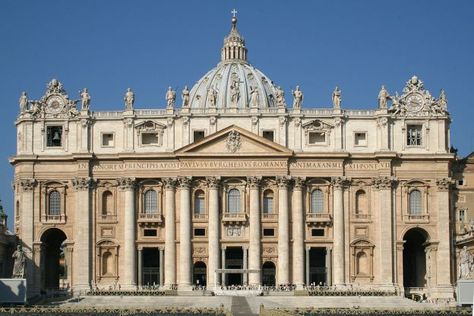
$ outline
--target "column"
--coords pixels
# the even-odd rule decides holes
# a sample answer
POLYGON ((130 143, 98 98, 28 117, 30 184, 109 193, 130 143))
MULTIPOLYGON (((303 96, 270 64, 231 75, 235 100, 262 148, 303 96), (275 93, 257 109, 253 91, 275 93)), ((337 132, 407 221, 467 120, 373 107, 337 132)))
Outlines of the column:
POLYGON ((140 288, 143 284, 143 250, 144 249, 140 248, 137 250, 138 254, 137 256, 138 260, 138 285, 140 288))
POLYGON ((191 220, 190 197, 190 192, 191 178, 185 177, 179 177, 180 195, 180 263, 179 261, 180 272, 179 283, 180 289, 187 290, 191 288, 192 267, 191 242, 191 220))
POLYGON ((259 272, 249 274, 249 285, 261 285, 261 244, 260 231, 261 227, 260 222, 260 215, 259 190, 260 178, 254 177, 249 177, 247 181, 250 188, 250 207, 249 230, 249 269, 254 270, 258 270, 259 272))
POLYGON ((175 188, 176 180, 172 178, 164 178, 165 188, 165 239, 164 260, 165 258, 164 267, 165 278, 164 281, 164 285, 168 287, 173 287, 176 283, 176 252, 175 237, 176 233, 175 212, 175 188))
POLYGON ((288 185, 289 179, 286 177, 277 177, 278 187, 279 206, 278 211, 278 259, 278 277, 277 284, 289 284, 289 225, 288 202, 288 185))
POLYGON ((35 294, 39 294, 40 290, 41 280, 38 276, 40 276, 40 270, 33 264, 35 257, 39 257, 41 254, 41 250, 35 251, 33 243, 34 239, 34 189, 36 185, 36 180, 32 179, 23 179, 19 181, 19 185, 22 191, 21 195, 20 228, 20 237, 22 244, 23 250, 26 256, 25 273, 27 280, 29 295, 35 294))
POLYGON ((219 202, 218 197, 219 183, 219 179, 215 177, 208 177, 207 182, 209 190, 209 195, 208 228, 208 265, 207 282, 208 286, 210 286, 218 283, 218 280, 215 280, 216 275, 215 271, 219 268, 219 228, 220 224, 219 213, 219 202))
POLYGON ((135 231, 136 227, 135 214, 135 179, 129 178, 121 178, 119 181, 119 186, 124 195, 124 212, 123 217, 124 221, 123 247, 122 266, 120 278, 120 283, 122 287, 130 289, 136 288, 136 253, 135 240, 136 236, 135 231))
POLYGON ((73 261, 75 264, 73 268, 73 288, 76 290, 82 290, 89 289, 91 278, 92 265, 91 232, 91 212, 90 187, 93 181, 87 177, 85 178, 74 178, 72 182, 75 192, 74 233, 74 244, 73 261))
POLYGON ((333 219, 334 223, 333 234, 333 272, 334 276, 333 281, 336 286, 345 284, 344 275, 344 262, 345 258, 344 253, 344 224, 343 201, 343 186, 345 183, 345 178, 341 177, 336 177, 332 179, 333 189, 333 200, 334 198, 333 207, 333 219))
POLYGON ((164 259, 164 250, 161 246, 159 249, 159 281, 160 287, 164 285, 164 265, 163 267, 164 259))
POLYGON ((305 258, 306 272, 306 285, 309 286, 310 284, 310 253, 311 247, 306 247, 305 250, 306 254, 305 258))
POLYGON ((86 112, 85 118, 81 112, 81 127, 82 125, 81 132, 81 144, 80 151, 83 152, 88 152, 89 150, 89 127, 91 123, 91 121, 86 112))
POLYGON ((393 259, 392 224, 392 186, 393 180, 389 177, 380 177, 374 180, 374 188, 378 189, 378 200, 379 204, 378 211, 378 229, 379 233, 378 238, 378 244, 379 244, 377 257, 379 258, 380 284, 393 286, 393 259))
MULTIPOLYGON (((221 263, 222 269, 225 269, 226 267, 225 263, 226 259, 226 249, 224 246, 221 250, 221 263)), ((221 273, 221 279, 222 279, 221 283, 224 287, 226 284, 226 275, 223 271, 223 273, 221 273)))
MULTIPOLYGON (((246 270, 248 269, 248 247, 244 246, 243 249, 243 269, 246 270)), ((248 277, 249 273, 248 272, 244 272, 243 277, 243 283, 244 285, 248 285, 248 277)))
POLYGON ((301 178, 295 178, 294 181, 292 201, 293 221, 293 263, 293 282, 299 290, 305 282, 304 250, 304 231, 305 233, 304 225, 303 202, 303 190, 304 180, 301 178))

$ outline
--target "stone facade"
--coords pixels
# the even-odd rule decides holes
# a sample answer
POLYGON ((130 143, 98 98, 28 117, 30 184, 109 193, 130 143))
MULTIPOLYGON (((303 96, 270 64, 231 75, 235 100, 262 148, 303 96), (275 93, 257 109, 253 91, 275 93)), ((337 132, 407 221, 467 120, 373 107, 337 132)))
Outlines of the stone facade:
POLYGON ((444 91, 436 100, 423 86, 423 82, 415 76, 408 80, 401 96, 390 96, 385 88, 380 92, 378 108, 368 110, 348 110, 341 107, 341 90, 335 89, 333 109, 307 108, 303 107, 303 93, 298 87, 292 93, 295 99, 288 106, 282 89, 248 63, 245 42, 238 32, 234 16, 230 34, 225 39, 220 63, 203 77, 191 90, 183 89, 181 106, 176 106, 176 92, 170 89, 166 92, 166 109, 134 109, 134 95, 131 89, 126 92, 123 111, 90 111, 93 100, 85 89, 81 93, 81 107, 77 110, 75 100, 70 99, 59 80, 49 82, 45 95, 39 100, 22 100, 17 122, 17 154, 10 159, 15 171, 15 226, 30 259, 27 271, 29 285, 33 293, 57 284, 58 277, 74 289, 86 289, 92 286, 131 288, 153 283, 185 290, 198 282, 209 287, 218 284, 294 284, 300 288, 309 284, 324 284, 343 288, 348 286, 404 292, 420 291, 434 299, 453 298, 450 224, 450 172, 449 115, 444 91), (56 262, 59 250, 68 268, 61 273, 47 266, 56 262), (228 270, 221 274, 216 269, 243 269, 244 273, 228 270), (411 247, 423 256, 411 255, 411 247))

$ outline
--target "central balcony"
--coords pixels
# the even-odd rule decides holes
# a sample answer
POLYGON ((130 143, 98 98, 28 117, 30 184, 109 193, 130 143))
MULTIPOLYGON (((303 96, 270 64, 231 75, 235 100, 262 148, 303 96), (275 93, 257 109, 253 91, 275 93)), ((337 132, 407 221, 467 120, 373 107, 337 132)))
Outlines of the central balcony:
POLYGON ((162 215, 159 213, 139 213, 138 216, 138 223, 143 226, 157 226, 162 224, 162 215))
POLYGON ((231 225, 232 224, 242 224, 246 222, 247 220, 247 214, 243 212, 236 213, 226 212, 224 214, 223 212, 222 220, 225 225, 227 224, 231 225))
POLYGON ((312 226, 327 226, 331 225, 332 221, 332 217, 331 214, 327 213, 307 213, 306 216, 306 221, 307 225, 312 226))

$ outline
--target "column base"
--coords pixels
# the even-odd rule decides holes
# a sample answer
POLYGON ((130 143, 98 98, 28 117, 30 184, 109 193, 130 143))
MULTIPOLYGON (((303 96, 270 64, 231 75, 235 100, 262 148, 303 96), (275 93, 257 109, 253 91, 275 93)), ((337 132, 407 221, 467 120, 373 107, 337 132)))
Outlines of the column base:
POLYGON ((429 298, 433 301, 437 303, 453 303, 454 301, 454 288, 450 285, 441 285, 436 287, 429 289, 429 298))
POLYGON ((192 291, 193 286, 190 284, 179 284, 178 287, 178 292, 187 291, 192 291))

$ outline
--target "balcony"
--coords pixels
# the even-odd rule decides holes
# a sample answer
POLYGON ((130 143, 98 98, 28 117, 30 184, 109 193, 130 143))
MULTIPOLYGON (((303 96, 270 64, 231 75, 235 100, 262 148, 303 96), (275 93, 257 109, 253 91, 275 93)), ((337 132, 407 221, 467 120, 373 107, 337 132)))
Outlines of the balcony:
POLYGON ((193 213, 193 220, 196 222, 207 222, 208 214, 204 213, 193 213))
POLYGON ((42 215, 42 222, 51 223, 65 223, 66 221, 66 215, 61 214, 59 215, 42 215))
POLYGON ((162 224, 162 215, 159 213, 139 213, 138 216, 138 223, 142 226, 157 226, 162 224))
POLYGON ((306 221, 307 225, 312 226, 327 226, 331 225, 332 221, 332 217, 331 214, 327 213, 307 213, 306 216, 306 221))
POLYGON ((262 213, 262 221, 266 222, 270 222, 278 220, 278 214, 276 213, 262 213))
POLYGON ((410 223, 429 223, 429 215, 427 214, 409 214, 402 217, 404 217, 404 221, 410 223))
POLYGON ((117 222, 117 215, 113 214, 100 214, 98 217, 98 222, 103 223, 109 223, 113 222, 113 223, 117 222))
POLYGON ((247 214, 243 212, 235 213, 225 212, 223 215, 222 220, 224 224, 242 224, 246 222, 247 220, 247 214))

